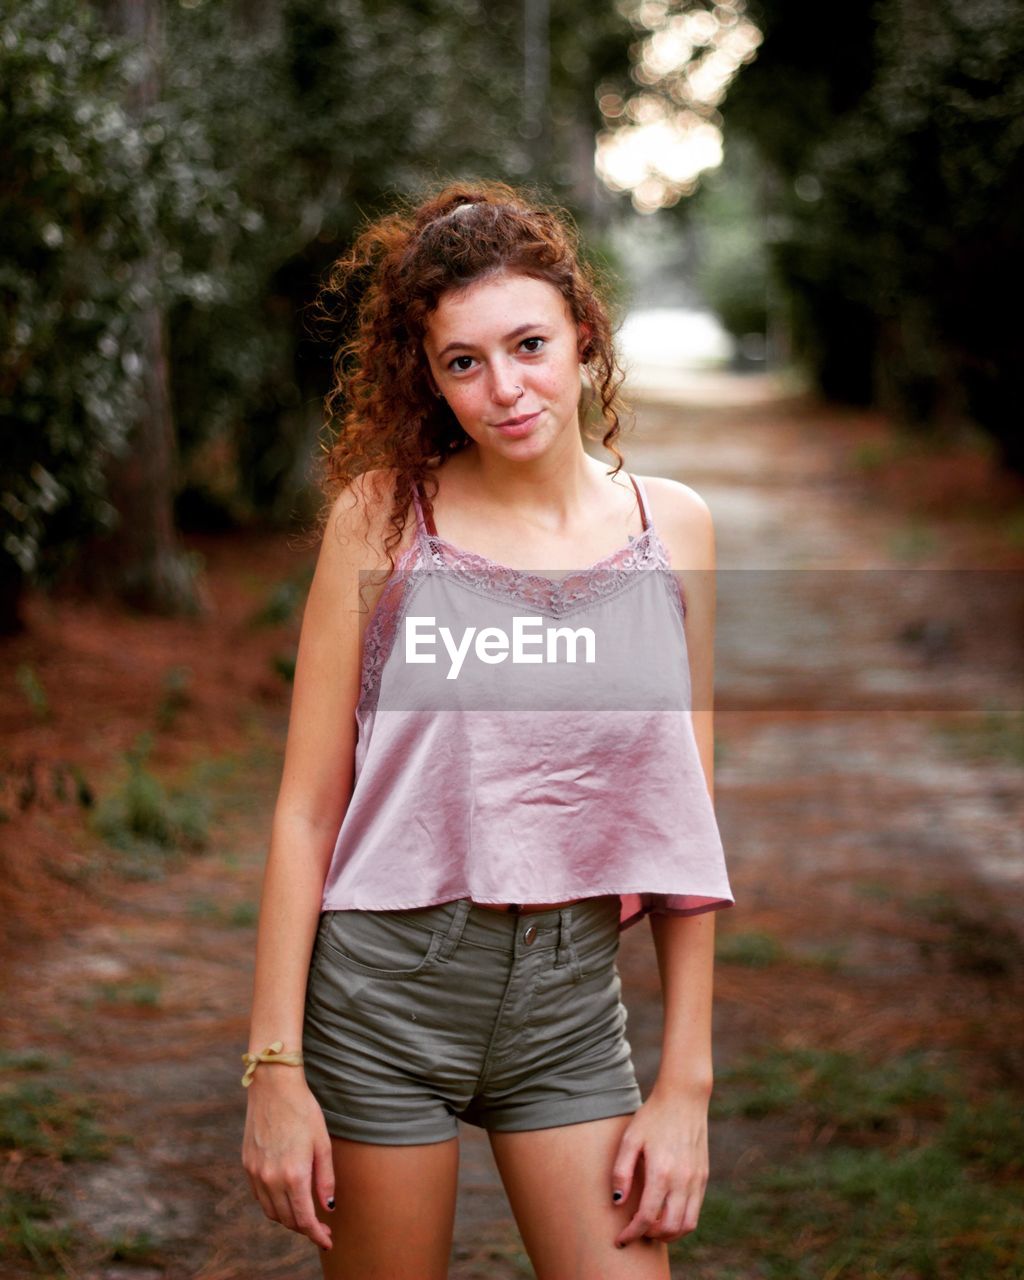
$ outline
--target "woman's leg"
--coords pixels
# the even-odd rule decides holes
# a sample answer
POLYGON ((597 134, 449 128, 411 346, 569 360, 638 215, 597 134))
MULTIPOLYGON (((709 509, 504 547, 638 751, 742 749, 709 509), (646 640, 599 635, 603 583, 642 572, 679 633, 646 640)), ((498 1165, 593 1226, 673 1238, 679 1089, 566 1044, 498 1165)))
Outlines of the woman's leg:
POLYGON ((611 1199, 611 1169, 620 1138, 631 1117, 624 1115, 550 1128, 516 1132, 488 1132, 491 1146, 515 1217, 538 1280, 670 1280, 667 1247, 664 1242, 636 1240, 619 1250, 614 1238, 636 1211, 642 1190, 642 1178, 636 1178, 629 1198, 618 1206, 611 1199))
POLYGON ((332 1138, 336 1208, 329 1214, 318 1208, 318 1216, 332 1227, 333 1249, 320 1253, 325 1280, 446 1280, 451 1252, 459 1159, 458 1139, 418 1145, 382 1145, 332 1138))

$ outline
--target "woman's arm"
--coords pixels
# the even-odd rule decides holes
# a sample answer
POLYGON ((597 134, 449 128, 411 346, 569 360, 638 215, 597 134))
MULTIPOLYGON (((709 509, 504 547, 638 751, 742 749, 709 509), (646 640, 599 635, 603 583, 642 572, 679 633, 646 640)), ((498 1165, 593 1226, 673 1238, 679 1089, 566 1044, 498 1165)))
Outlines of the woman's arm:
MULTIPOLYGON (((632 1221, 619 1233, 616 1243, 625 1244, 643 1235, 670 1241, 696 1228, 708 1176, 707 1112, 712 1088, 711 1024, 715 913, 710 911, 687 917, 653 916, 650 921, 660 975, 663 1007, 662 1050, 657 1078, 649 1096, 626 1131, 612 1173, 613 1190, 628 1198, 639 1155, 643 1155, 644 1191, 632 1221)), ((715 609, 715 555, 713 523, 707 506, 693 490, 676 482, 652 478, 644 480, 656 511, 656 523, 681 580, 686 600, 685 634, 690 667, 694 734, 709 794, 713 802, 713 660, 715 609)))
MULTIPOLYGON (((709 1097, 712 1085, 711 1032, 712 973, 714 951, 715 911, 688 917, 650 917, 659 967, 664 1011, 663 1049, 656 1087, 660 1092, 687 1093, 709 1097)), ((714 801, 714 770, 713 701, 715 610, 715 552, 713 523, 706 504, 689 488, 680 526, 670 526, 672 564, 684 566, 679 570, 686 601, 685 630, 691 680, 693 729, 709 796, 714 801)))
MULTIPOLYGON (((364 591, 365 605, 359 605, 360 570, 388 563, 379 548, 391 496, 383 492, 378 476, 361 477, 338 498, 330 512, 303 614, 281 781, 272 822, 258 924, 249 1051, 256 1054, 278 1039, 287 1051, 301 1048, 306 984, 326 876, 337 833, 351 796, 356 738, 355 710, 359 694, 361 641, 369 611, 380 588, 364 591)), ((322 1205, 334 1196, 331 1149, 322 1112, 309 1090, 301 1068, 273 1065, 257 1067, 248 1092, 243 1162, 254 1192, 267 1215, 329 1248, 331 1231, 317 1220, 313 1205, 313 1186, 322 1205)))

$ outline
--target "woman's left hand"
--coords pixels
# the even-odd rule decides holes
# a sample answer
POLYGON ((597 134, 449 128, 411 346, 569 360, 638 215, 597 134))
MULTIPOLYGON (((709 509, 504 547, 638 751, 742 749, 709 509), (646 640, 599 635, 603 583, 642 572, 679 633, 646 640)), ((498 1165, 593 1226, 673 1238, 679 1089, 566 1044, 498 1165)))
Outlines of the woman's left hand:
POLYGON ((614 1240, 619 1248, 643 1236, 668 1242, 695 1231, 708 1179, 708 1093, 658 1092, 657 1085, 624 1130, 613 1166, 611 1194, 617 1204, 628 1200, 638 1174, 637 1163, 643 1157, 641 1198, 632 1218, 614 1240))

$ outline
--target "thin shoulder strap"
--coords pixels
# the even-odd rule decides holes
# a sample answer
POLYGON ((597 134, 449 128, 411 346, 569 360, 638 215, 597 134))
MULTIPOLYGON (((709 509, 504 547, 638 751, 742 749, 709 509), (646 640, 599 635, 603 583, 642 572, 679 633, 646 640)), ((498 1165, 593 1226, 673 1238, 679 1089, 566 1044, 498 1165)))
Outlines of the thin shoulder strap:
POLYGON ((427 534, 438 537, 433 518, 432 507, 425 494, 421 496, 419 485, 413 484, 413 500, 415 508, 420 537, 425 538, 427 534))
POLYGON ((637 495, 644 531, 650 527, 651 522, 649 514, 649 509, 646 492, 643 482, 637 477, 630 473, 630 477, 637 495))

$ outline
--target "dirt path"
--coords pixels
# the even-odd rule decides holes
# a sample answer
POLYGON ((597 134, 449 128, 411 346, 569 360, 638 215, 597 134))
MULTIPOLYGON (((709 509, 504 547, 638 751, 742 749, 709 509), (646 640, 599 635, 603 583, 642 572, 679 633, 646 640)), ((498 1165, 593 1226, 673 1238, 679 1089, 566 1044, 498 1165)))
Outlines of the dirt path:
MULTIPOLYGON (((943 618, 964 643, 930 654, 902 645, 891 612, 854 609, 837 647, 826 634, 841 584, 870 601, 873 570, 968 567, 974 535, 936 521, 931 544, 908 516, 869 505, 847 462, 863 423, 814 409, 766 380, 701 381, 641 407, 639 432, 626 445, 628 466, 639 473, 672 475, 696 487, 716 514, 719 561, 737 617, 810 571, 798 621, 821 637, 811 649, 836 669, 809 687, 806 676, 810 641, 773 622, 769 644, 751 656, 741 639, 757 621, 730 626, 722 605, 716 793, 738 907, 721 916, 715 1068, 721 1073, 767 1043, 855 1051, 941 1046, 972 1053, 969 1074, 998 1084, 1024 1065, 1024 1035, 1008 1026, 1019 1006, 1020 945, 1014 930, 1024 930, 1024 799, 1019 762, 996 751, 965 751, 952 729, 968 724, 967 745, 977 745, 977 717, 964 712, 992 697, 1019 709, 1020 672, 996 628, 981 651, 948 601, 948 573, 923 581, 913 612, 943 618), (946 946, 958 928, 974 941, 965 965, 946 946), (864 690, 863 673, 892 667, 896 684, 864 690), (771 963, 750 962, 757 945, 769 948, 771 963), (953 917, 936 914, 936 903, 954 903, 953 917)), ((313 1278, 320 1270, 310 1246, 264 1221, 248 1194, 237 1158, 244 1108, 238 1055, 245 1044, 256 896, 285 723, 281 699, 249 718, 247 745, 233 754, 236 769, 215 783, 219 814, 214 848, 150 883, 98 880, 105 908, 95 921, 21 957, 9 971, 4 1040, 12 1050, 44 1053, 62 1087, 88 1100, 115 1140, 109 1159, 66 1163, 55 1176, 56 1217, 72 1234, 49 1253, 51 1272, 92 1280, 313 1278)), ((452 1277, 498 1280, 531 1275, 481 1133, 465 1127, 452 1277)), ((624 935, 621 956, 631 1044, 645 1090, 656 1069, 660 1020, 650 932, 643 926, 624 935)), ((713 1182, 721 1186, 810 1140, 790 1124, 730 1115, 713 1130, 713 1182)), ((759 1275, 743 1257, 695 1253, 686 1275, 759 1275)), ((0 1263, 0 1277, 38 1274, 29 1259, 0 1263)), ((17 1186, 18 1169, 8 1164, 5 1185, 17 1186)))

